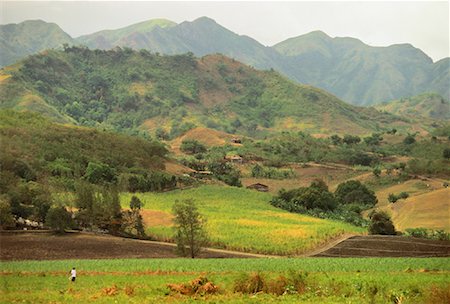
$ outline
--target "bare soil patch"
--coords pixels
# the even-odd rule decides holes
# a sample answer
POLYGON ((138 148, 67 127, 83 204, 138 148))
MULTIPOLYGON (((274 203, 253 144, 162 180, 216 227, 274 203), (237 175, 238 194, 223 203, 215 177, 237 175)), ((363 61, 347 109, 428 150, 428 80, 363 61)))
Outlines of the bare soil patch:
POLYGON ((439 241, 398 236, 354 236, 339 243, 335 246, 315 255, 317 257, 450 257, 450 241, 439 241))
MULTIPOLYGON (((97 235, 82 233, 69 233, 62 235, 57 235, 50 233, 33 233, 0 233, 0 260, 4 261, 11 260, 48 260, 71 259, 102 259, 125 258, 175 258, 179 257, 176 253, 174 244, 167 244, 156 242, 151 242, 104 235, 97 235)), ((205 251, 199 256, 202 258, 236 258, 251 257, 244 254, 234 253, 216 250, 205 251)))

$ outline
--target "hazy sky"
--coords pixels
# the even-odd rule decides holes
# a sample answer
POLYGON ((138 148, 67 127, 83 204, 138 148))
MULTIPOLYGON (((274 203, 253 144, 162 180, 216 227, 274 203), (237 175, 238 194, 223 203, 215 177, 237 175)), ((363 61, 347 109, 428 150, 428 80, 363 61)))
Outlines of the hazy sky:
POLYGON ((42 2, 38 1, 26 2, 0 0, 0 24, 15 23, 30 19, 39 19, 49 22, 55 22, 65 31, 73 37, 91 33, 104 29, 113 29, 155 18, 165 18, 176 22, 191 21, 202 16, 208 16, 223 26, 241 35, 247 35, 266 45, 272 45, 289 38, 304 34, 314 30, 321 30, 333 37, 355 37, 370 45, 383 46, 400 43, 409 43, 421 49, 436 61, 444 57, 449 57, 449 1, 433 1, 419 2, 415 1, 375 2, 358 1, 354 2, 335 1, 331 2, 305 2, 301 1, 289 2, 215 2, 210 1, 196 2, 185 1, 179 2, 150 2, 138 1, 118 2, 114 1, 64 2, 58 1, 42 2))

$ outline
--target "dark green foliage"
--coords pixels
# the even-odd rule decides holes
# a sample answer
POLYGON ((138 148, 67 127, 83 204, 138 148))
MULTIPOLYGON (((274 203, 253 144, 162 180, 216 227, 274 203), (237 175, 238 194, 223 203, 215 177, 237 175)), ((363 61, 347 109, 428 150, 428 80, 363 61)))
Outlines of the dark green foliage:
POLYGON ((287 191, 283 189, 278 193, 278 196, 273 197, 270 203, 274 206, 291 212, 302 213, 317 217, 337 220, 347 222, 357 226, 367 226, 367 221, 361 217, 361 213, 362 211, 371 207, 371 205, 358 203, 354 202, 344 203, 337 199, 336 194, 334 195, 328 191, 328 186, 321 180, 314 180, 309 187, 303 187, 287 191))
POLYGON ((174 237, 177 244, 177 248, 180 254, 193 258, 197 257, 201 250, 207 243, 207 235, 205 229, 206 220, 200 213, 193 199, 186 199, 188 200, 176 201, 173 207, 175 230, 175 235, 174 237))
POLYGON ((203 153, 207 150, 205 146, 196 140, 194 140, 186 139, 182 141, 180 148, 180 150, 186 153, 191 154, 203 153))
POLYGON ((271 200, 271 204, 277 207, 293 212, 301 213, 303 211, 317 209, 324 211, 329 211, 334 210, 337 206, 333 194, 328 191, 328 187, 322 182, 313 182, 310 187, 304 187, 291 190, 280 190, 279 194, 271 200))
POLYGON ((10 185, 6 195, 9 200, 12 214, 18 217, 29 218, 39 222, 43 222, 45 218, 46 214, 52 203, 51 195, 48 188, 44 185, 34 182, 19 181, 15 184, 10 185))
POLYGON ((127 190, 131 192, 139 192, 160 191, 174 189, 177 185, 177 178, 173 175, 168 174, 163 172, 146 172, 142 174, 134 174, 128 175, 127 182, 127 190))
POLYGON ((140 199, 134 195, 133 195, 130 201, 130 209, 134 211, 135 210, 140 210, 144 205, 140 199))
POLYGON ((409 194, 406 192, 402 192, 397 195, 390 193, 388 196, 388 201, 391 203, 395 203, 400 199, 405 199, 409 197, 409 194))
POLYGON ((213 174, 216 178, 224 182, 229 185, 233 186, 242 187, 242 184, 240 180, 240 171, 236 169, 233 165, 223 160, 214 160, 208 164, 208 168, 213 174))
POLYGON ((10 203, 9 204, 8 200, 3 197, 0 197, 0 229, 4 229, 16 226, 15 225, 15 223, 13 215, 12 215, 10 203))
POLYGON ((79 182, 76 186, 75 194, 76 196, 75 201, 78 211, 76 214, 76 220, 79 226, 90 229, 97 229, 95 228, 106 230, 113 234, 118 232, 121 228, 122 222, 122 216, 120 204, 119 193, 116 188, 102 187, 95 186, 85 182, 79 182))
POLYGON ((87 181, 94 184, 115 184, 117 181, 117 175, 114 169, 113 169, 106 164, 101 163, 89 162, 88 167, 87 165, 85 176, 84 176, 87 181))
POLYGON ((68 212, 65 207, 53 207, 49 209, 45 219, 45 225, 55 230, 59 233, 63 233, 65 229, 70 228, 73 224, 71 213, 68 212))
POLYGON ((337 146, 338 145, 342 144, 343 141, 342 138, 338 135, 335 134, 331 136, 330 139, 333 145, 337 146))
POLYGON ((408 134, 404 139, 403 142, 405 145, 410 145, 415 143, 416 142, 415 135, 408 134))
POLYGON ((377 203, 377 199, 373 191, 370 190, 364 185, 360 182, 355 180, 351 180, 346 182, 339 184, 334 194, 336 198, 340 204, 347 204, 356 203, 362 205, 369 206, 373 206, 377 203))
POLYGON ((369 234, 374 235, 396 235, 395 227, 394 226, 390 217, 386 212, 382 211, 372 211, 370 215, 369 214, 370 221, 368 229, 369 234))
POLYGON ((443 151, 443 155, 442 153, 443 158, 444 158, 448 160, 450 159, 450 148, 445 148, 443 151))
POLYGON ((391 192, 388 196, 388 201, 391 203, 396 203, 399 198, 394 194, 392 193, 391 192))
POLYGON ((383 139, 383 137, 378 133, 373 133, 371 136, 367 137, 364 138, 364 142, 368 145, 371 146, 375 146, 380 144, 383 139))
POLYGON ((415 237, 420 238, 431 239, 445 241, 450 241, 450 233, 446 232, 443 230, 437 230, 422 228, 408 228, 407 230, 406 228, 404 235, 407 236, 415 237))
POLYGON ((343 141, 344 143, 349 145, 358 144, 361 140, 362 139, 358 136, 357 136, 346 134, 343 139, 343 141))
POLYGON ((129 205, 131 210, 123 212, 123 216, 122 229, 126 232, 131 234, 136 235, 141 238, 146 236, 145 229, 142 216, 139 212, 144 205, 139 198, 133 195, 130 201, 129 205))

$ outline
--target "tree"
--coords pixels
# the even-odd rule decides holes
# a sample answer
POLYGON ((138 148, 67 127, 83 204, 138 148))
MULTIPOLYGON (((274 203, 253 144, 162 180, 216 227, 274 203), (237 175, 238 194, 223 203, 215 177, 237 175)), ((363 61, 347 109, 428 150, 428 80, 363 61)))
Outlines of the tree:
POLYGON ((447 159, 450 159, 450 148, 445 148, 443 151, 443 157, 447 159))
POLYGON ((339 137, 339 135, 335 134, 331 136, 330 139, 333 145, 337 146, 338 145, 342 144, 342 139, 343 138, 339 137))
POLYGON ((194 258, 198 255, 201 249, 207 242, 207 235, 204 227, 206 222, 205 218, 200 213, 193 199, 186 199, 188 200, 176 201, 173 207, 175 230, 175 238, 178 250, 180 254, 194 258))
POLYGON ((399 198, 399 196, 398 198, 395 194, 391 193, 388 195, 388 201, 391 203, 396 203, 399 198))
POLYGON ((370 190, 364 185, 359 181, 353 180, 352 180, 339 184, 334 194, 339 203, 344 204, 356 203, 364 205, 374 206, 378 201, 373 191, 370 190))
POLYGON ((140 213, 140 211, 144 204, 143 204, 139 198, 133 195, 131 199, 129 204, 131 211, 126 211, 124 215, 124 223, 125 229, 128 229, 132 233, 134 233, 140 237, 145 237, 145 230, 142 216, 140 213))
POLYGON ((11 211, 11 207, 8 201, 2 197, 0 197, 0 226, 1 228, 14 227, 15 224, 13 216, 11 211))
POLYGON ((54 207, 50 208, 45 219, 45 221, 46 225, 55 230, 59 233, 63 233, 66 228, 70 228, 72 224, 72 219, 71 215, 65 208, 65 207, 60 206, 62 207, 54 207))
POLYGON ((117 182, 117 178, 116 171, 115 169, 110 167, 106 164, 102 163, 89 162, 88 166, 87 167, 85 176, 86 180, 90 182, 91 183, 98 184, 102 184, 106 183, 107 184, 111 183, 113 184, 117 182))
POLYGON ((183 140, 180 147, 180 150, 186 153, 192 154, 203 153, 207 150, 205 146, 198 141, 196 140, 185 139, 187 140, 183 140))
POLYGON ((395 228, 392 221, 390 217, 386 212, 382 211, 372 211, 370 215, 369 214, 370 221, 368 229, 370 235, 378 234, 381 235, 395 235, 396 233, 395 228))
POLYGON ((367 137, 364 138, 364 142, 368 145, 372 146, 379 145, 383 139, 383 137, 378 133, 373 133, 371 136, 367 137))
POLYGON ((409 134, 404 138, 403 143, 407 145, 410 145, 416 142, 415 136, 410 134, 409 134))
POLYGON ((359 143, 361 140, 362 139, 358 136, 349 135, 345 135, 343 139, 343 142, 346 144, 350 145, 359 143))

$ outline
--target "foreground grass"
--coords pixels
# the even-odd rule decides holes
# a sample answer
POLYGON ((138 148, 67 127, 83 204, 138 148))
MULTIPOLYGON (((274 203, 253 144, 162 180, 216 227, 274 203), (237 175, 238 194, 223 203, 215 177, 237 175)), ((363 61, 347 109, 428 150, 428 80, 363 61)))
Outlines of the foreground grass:
POLYGON ((89 302, 104 303, 190 303, 200 300, 212 303, 446 303, 448 294, 450 267, 450 259, 446 258, 387 258, 344 259, 328 258, 308 258, 304 259, 210 259, 206 260, 172 259, 81 260, 9 262, 0 264, 2 271, 0 278, 0 303, 84 303, 89 302), (242 274, 257 272, 266 279, 274 280, 292 270, 307 273, 304 292, 277 296, 273 294, 261 293, 250 295, 232 292, 235 282, 242 274), (206 277, 220 287, 220 293, 216 295, 190 297, 180 295, 168 294, 167 284, 187 282, 201 275, 206 277), (78 281, 74 284, 68 281, 68 272, 74 265, 78 271, 78 281), (115 291, 109 295, 107 287, 115 291))
MULTIPOLYGON (((298 254, 309 250, 345 233, 362 233, 366 230, 342 222, 327 220, 291 213, 275 208, 268 203, 271 198, 270 194, 234 187, 204 186, 198 188, 161 193, 154 193, 136 194, 145 204, 144 209, 163 211, 157 217, 165 216, 169 219, 162 224, 153 225, 147 230, 149 234, 161 240, 170 240, 173 234, 170 221, 171 211, 174 201, 191 198, 196 201, 201 213, 207 217, 207 229, 213 246, 221 248, 250 252, 283 255, 298 254)), ((122 194, 121 199, 123 208, 128 206, 132 194, 122 194)), ((146 219, 151 223, 153 218, 146 219)))

